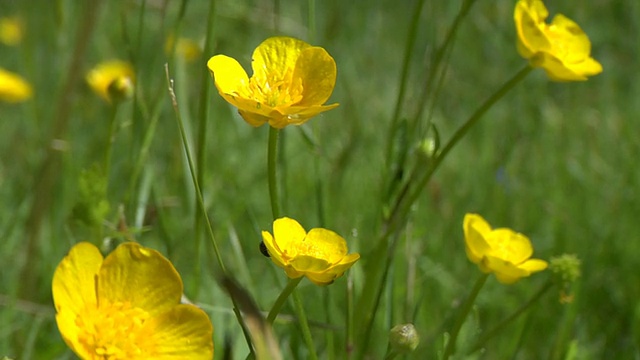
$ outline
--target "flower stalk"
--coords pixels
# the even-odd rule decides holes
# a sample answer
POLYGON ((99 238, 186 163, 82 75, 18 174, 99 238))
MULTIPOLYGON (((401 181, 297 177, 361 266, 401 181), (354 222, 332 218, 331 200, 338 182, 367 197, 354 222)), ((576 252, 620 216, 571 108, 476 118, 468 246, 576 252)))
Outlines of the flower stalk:
POLYGON ((450 334, 442 359, 447 360, 454 354, 457 339, 459 332, 473 305, 480 291, 488 278, 488 274, 483 274, 476 282, 471 292, 461 307, 453 327, 451 330, 450 334))

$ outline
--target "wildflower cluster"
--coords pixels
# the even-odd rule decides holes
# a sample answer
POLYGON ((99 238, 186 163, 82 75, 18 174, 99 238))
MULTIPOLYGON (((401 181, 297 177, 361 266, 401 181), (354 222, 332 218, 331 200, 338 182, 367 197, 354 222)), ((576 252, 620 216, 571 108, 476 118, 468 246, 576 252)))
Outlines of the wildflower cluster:
MULTIPOLYGON (((254 300, 230 292, 233 311, 245 334, 250 351, 255 355, 270 338, 270 328, 289 295, 293 294, 295 320, 303 335, 310 358, 316 357, 308 321, 295 287, 305 278, 317 286, 341 286, 344 274, 360 260, 361 254, 349 251, 348 240, 331 230, 316 226, 308 231, 297 220, 280 214, 276 156, 278 133, 290 125, 303 125, 312 118, 340 106, 329 102, 336 84, 337 70, 336 62, 326 49, 292 37, 268 37, 253 50, 251 77, 235 58, 219 54, 211 57, 206 64, 220 96, 237 110, 242 119, 255 128, 268 123, 269 136, 267 170, 273 217, 267 221, 273 230, 261 230, 263 253, 290 279, 266 317, 257 311, 249 316, 240 312, 254 300), (263 334, 247 333, 256 328, 262 329, 263 334)), ((183 300, 183 282, 173 264, 158 251, 140 245, 134 235, 127 233, 127 240, 105 256, 90 242, 78 242, 61 261, 53 274, 52 291, 58 329, 65 343, 82 359, 211 359, 214 353, 212 320, 203 309, 183 300)), ((364 274, 364 283, 356 286, 361 305, 349 319, 362 326, 354 341, 362 357, 366 358, 373 326, 385 289, 399 239, 407 223, 414 202, 448 152, 486 110, 534 68, 542 68, 552 81, 582 81, 602 72, 602 65, 591 57, 590 39, 577 24, 563 15, 556 15, 550 23, 545 22, 549 14, 542 0, 518 0, 513 16, 517 38, 517 50, 528 62, 526 69, 505 85, 467 121, 442 150, 438 141, 419 141, 415 169, 407 179, 402 178, 402 189, 383 206, 390 209, 381 218, 380 239, 371 239, 372 257, 362 256, 380 270, 364 274)), ((449 328, 442 358, 447 359, 456 352, 457 336, 487 278, 492 273, 500 284, 510 285, 548 268, 547 260, 533 258, 534 247, 529 237, 506 227, 494 228, 479 214, 467 213, 462 221, 462 233, 467 257, 482 273, 449 328)), ((80 183, 80 190, 98 188, 99 196, 73 209, 84 222, 98 228, 98 239, 103 238, 103 221, 110 209, 107 196, 112 145, 116 127, 116 110, 122 101, 138 96, 136 68, 128 60, 103 61, 85 73, 86 85, 114 109, 106 150, 104 172, 95 172, 106 179, 80 183)), ((206 219, 221 278, 232 278, 219 251, 191 157, 189 146, 167 67, 167 79, 201 214, 206 219)), ((421 346, 417 324, 407 323, 395 326, 386 334, 388 342, 387 358, 409 353, 421 346)), ((34 95, 30 85, 18 75, 0 68, 0 100, 7 102, 24 102, 34 95)), ((195 62, 202 53, 198 42, 170 35, 163 49, 168 58, 177 56, 186 62, 195 62)), ((565 288, 579 276, 579 259, 567 256, 551 260, 551 268, 565 288)), ((0 42, 13 47, 22 40, 22 27, 19 21, 0 19, 0 42)), ((126 222, 122 215, 118 229, 126 232, 126 222)))

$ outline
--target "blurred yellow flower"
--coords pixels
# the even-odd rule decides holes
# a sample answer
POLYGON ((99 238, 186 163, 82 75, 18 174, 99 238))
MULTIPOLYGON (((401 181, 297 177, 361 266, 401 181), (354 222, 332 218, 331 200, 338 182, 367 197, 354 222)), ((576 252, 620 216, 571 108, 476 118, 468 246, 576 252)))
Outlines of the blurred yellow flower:
POLYGON ((597 75, 603 71, 601 64, 590 57, 591 45, 589 38, 576 23, 561 14, 556 15, 550 24, 544 23, 549 14, 542 0, 519 0, 515 7, 514 16, 518 39, 518 50, 522 57, 530 60, 531 67, 542 67, 553 81, 584 81, 589 76, 597 75))
MULTIPOLYGON (((180 37, 175 44, 175 53, 186 61, 191 62, 195 60, 200 56, 202 52, 200 47, 198 43, 193 40, 188 38, 180 37)), ((165 54, 170 55, 173 50, 175 39, 173 35, 170 35, 167 39, 165 43, 165 54)))
POLYGON ((1 68, 0 69, 0 101, 15 103, 24 101, 31 98, 33 92, 29 83, 18 75, 1 68))
POLYGON ((212 326, 206 313, 194 305, 180 304, 183 287, 180 277, 171 263, 158 252, 134 243, 123 243, 104 259, 97 247, 87 242, 81 242, 74 246, 58 266, 54 273, 52 289, 58 327, 65 342, 81 359, 213 359, 212 326))
POLYGON ((463 224, 467 255, 470 261, 478 265, 481 271, 485 273, 494 273, 499 281, 504 284, 511 284, 522 278, 547 268, 547 262, 539 259, 530 259, 533 251, 530 241, 527 237, 508 228, 492 229, 488 223, 478 214, 466 214, 463 224))
POLYGON ((326 285, 330 284, 354 264, 361 256, 357 253, 348 254, 346 240, 334 232, 323 228, 314 228, 307 233, 297 221, 285 217, 273 221, 273 236, 267 231, 262 232, 263 240, 272 261, 278 266, 284 269, 288 277, 297 278, 304 276, 317 285, 326 285))
POLYGON ((240 64, 233 58, 223 55, 213 56, 208 62, 208 67, 214 78, 215 84, 221 96, 228 102, 237 107, 241 116, 252 126, 260 126, 267 122, 273 127, 279 129, 291 124, 300 125, 319 113, 335 108, 339 104, 323 105, 329 98, 335 85, 337 71, 335 62, 325 49, 310 45, 300 40, 288 37, 273 37, 267 39, 254 50, 252 61, 253 74, 250 79, 240 64))
POLYGON ((125 99, 131 97, 133 93, 135 78, 133 67, 129 63, 118 60, 111 60, 99 64, 87 73, 86 80, 93 91, 109 102, 125 99))
POLYGON ((4 17, 0 19, 0 43, 4 44, 8 46, 14 46, 18 45, 22 41, 23 33, 23 27, 21 19, 17 17, 4 17))

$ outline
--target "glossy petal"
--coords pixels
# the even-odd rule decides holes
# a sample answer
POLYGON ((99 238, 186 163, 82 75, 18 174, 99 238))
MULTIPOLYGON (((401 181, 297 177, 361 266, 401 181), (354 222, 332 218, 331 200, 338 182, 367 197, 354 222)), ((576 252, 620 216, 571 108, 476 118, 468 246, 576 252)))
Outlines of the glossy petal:
POLYGON ((295 79, 300 77, 303 89, 303 100, 296 104, 296 106, 307 106, 320 105, 326 102, 331 95, 336 82, 337 70, 334 59, 328 54, 326 50, 320 47, 310 47, 303 50, 296 62, 293 77, 295 79))
POLYGON ((519 265, 518 266, 519 268, 527 271, 531 273, 541 271, 546 269, 548 265, 549 264, 545 261, 538 259, 530 259, 519 265))
POLYGON ((486 234, 490 233, 491 228, 487 222, 483 218, 476 214, 466 214, 464 220, 463 225, 465 237, 465 247, 467 255, 470 261, 477 264, 481 261, 483 254, 487 253, 491 248, 485 239, 486 234))
POLYGON ((289 37, 271 37, 262 42, 253 52, 252 61, 253 77, 260 81, 267 81, 272 78, 285 79, 290 76, 295 67, 298 58, 303 49, 310 47, 310 45, 300 40, 289 37))
POLYGON ((262 231, 263 241, 272 260, 277 266, 284 268, 286 265, 285 261, 282 257, 282 253, 280 249, 275 242, 275 240, 270 233, 266 231, 262 231))
POLYGON ((74 246, 67 255, 61 262, 55 270, 52 283, 52 292, 54 304, 57 312, 69 312, 74 315, 79 313, 84 306, 97 304, 95 283, 95 279, 98 274, 103 261, 103 257, 98 248, 92 244, 87 242, 81 242, 74 246))
POLYGON ((210 321, 206 313, 195 306, 183 304, 179 304, 167 311, 149 320, 147 326, 153 329, 153 340, 155 344, 155 350, 154 359, 163 360, 194 359, 211 360, 213 357, 213 346, 212 339, 213 329, 210 321))
POLYGON ((287 258, 292 258, 298 255, 298 247, 302 242, 307 234, 304 229, 296 220, 285 217, 274 221, 273 226, 274 235, 276 247, 281 253, 286 255, 287 258))
POLYGON ((533 250, 529 239, 523 235, 515 232, 513 230, 504 228, 494 230, 490 233, 486 235, 487 242, 491 245, 491 249, 487 254, 501 258, 515 264, 521 263, 532 256, 533 250))
POLYGON ((79 329, 76 325, 75 320, 86 306, 96 306, 97 302, 95 285, 95 281, 104 258, 98 248, 87 242, 81 242, 72 248, 69 253, 61 262, 55 270, 52 283, 52 292, 54 304, 56 311, 56 322, 65 343, 79 355, 87 357, 87 353, 82 347, 78 346, 79 329))
POLYGON ((344 258, 348 251, 346 241, 340 236, 333 231, 321 228, 314 228, 307 234, 304 240, 308 247, 304 254, 307 255, 323 259, 330 264, 335 264, 339 262, 344 258))
POLYGON ((114 302, 128 302, 154 315, 166 311, 180 302, 183 289, 180 277, 169 261, 156 251, 148 248, 144 248, 137 243, 123 243, 105 259, 100 271, 98 289, 99 297, 114 302))

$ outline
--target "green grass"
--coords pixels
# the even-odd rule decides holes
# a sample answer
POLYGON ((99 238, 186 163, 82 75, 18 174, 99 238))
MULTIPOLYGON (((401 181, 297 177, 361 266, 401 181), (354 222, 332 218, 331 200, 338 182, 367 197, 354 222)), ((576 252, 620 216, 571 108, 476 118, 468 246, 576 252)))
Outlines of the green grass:
MULTIPOLYGON (((209 91, 205 154, 201 188, 226 267, 264 311, 268 311, 287 281, 285 274, 258 251, 261 230, 270 230, 272 221, 267 182, 267 127, 251 128, 218 95, 205 66, 208 57, 222 52, 249 67, 252 50, 265 38, 275 35, 295 36, 323 47, 337 60, 338 79, 331 101, 342 105, 302 125, 281 130, 280 166, 282 213, 298 220, 305 228, 326 227, 346 237, 350 250, 361 252, 362 260, 333 285, 320 288, 304 279, 298 287, 310 325, 320 359, 345 359, 348 295, 358 301, 372 265, 383 266, 386 259, 371 256, 381 233, 381 201, 386 182, 385 152, 414 1, 315 1, 315 29, 308 29, 309 1, 277 1, 217 2, 212 52, 189 64, 168 59, 161 48, 172 31, 204 42, 208 2, 186 2, 184 18, 179 18, 180 2, 106 1, 90 10, 79 1, 0 3, 1 15, 18 14, 25 20, 27 37, 20 47, 0 46, 0 66, 27 77, 35 88, 35 98, 20 105, 0 104, 0 354, 19 359, 68 359, 74 356, 62 341, 56 327, 50 289, 54 269, 73 244, 83 240, 101 244, 97 229, 81 225, 73 216, 82 171, 102 162, 111 109, 82 82, 85 72, 103 59, 129 59, 137 65, 138 97, 120 106, 108 196, 110 208, 102 234, 113 236, 120 210, 138 242, 161 251, 174 263, 185 283, 186 295, 204 307, 213 322, 216 358, 230 350, 233 358, 244 359, 249 351, 226 294, 215 281, 220 274, 204 226, 194 228, 197 204, 166 85, 163 64, 168 61, 192 149, 197 148, 200 95, 206 85, 209 91), (157 127, 138 179, 132 179, 145 136, 157 113, 157 127), (88 36, 86 52, 77 58, 79 67, 70 69, 79 32, 88 36), (92 10, 97 20, 78 32, 92 10), (62 139, 64 151, 52 150, 51 142, 62 139), (347 293, 347 277, 353 281, 353 293, 347 293)), ((547 2, 551 14, 561 12, 579 23, 592 40, 593 56, 603 64, 604 72, 584 83, 552 83, 537 69, 482 118, 445 160, 410 211, 402 231, 369 341, 371 359, 384 358, 388 330, 398 323, 413 322, 421 336, 421 346, 406 358, 436 358, 443 347, 445 327, 481 273, 465 256, 462 221, 465 212, 479 212, 494 226, 509 227, 530 236, 539 259, 574 252, 582 261, 582 276, 574 286, 574 302, 560 305, 556 288, 485 347, 487 353, 470 358, 559 359, 574 353, 577 359, 630 358, 640 353, 640 274, 640 228, 637 221, 640 208, 638 66, 639 5, 597 0, 577 8, 569 1, 547 2)), ((444 143, 480 104, 526 63, 516 52, 512 2, 477 1, 459 29, 431 118, 444 143)), ((429 63, 459 10, 461 1, 427 2, 421 14, 400 121, 410 120, 423 101, 422 94, 429 63)), ((488 330, 526 301, 550 276, 545 271, 507 287, 490 277, 479 296, 472 319, 461 329, 460 344, 472 344, 479 330, 488 330)), ((290 304, 273 326, 285 358, 307 358, 307 350, 290 304)), ((426 136, 424 131, 410 131, 404 142, 410 150, 426 136)), ((354 323, 355 333, 362 332, 362 323, 354 323)))

